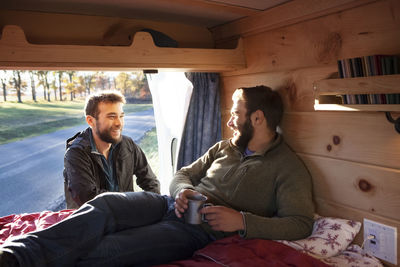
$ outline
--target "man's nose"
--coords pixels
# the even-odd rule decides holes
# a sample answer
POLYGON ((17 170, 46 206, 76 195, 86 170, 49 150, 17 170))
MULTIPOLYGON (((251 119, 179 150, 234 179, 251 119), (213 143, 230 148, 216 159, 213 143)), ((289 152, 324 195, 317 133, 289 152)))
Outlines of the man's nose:
POLYGON ((232 117, 228 120, 227 125, 229 127, 233 127, 232 117))
POLYGON ((123 118, 118 118, 120 117, 116 118, 114 121, 114 124, 118 125, 122 125, 123 123, 123 118))

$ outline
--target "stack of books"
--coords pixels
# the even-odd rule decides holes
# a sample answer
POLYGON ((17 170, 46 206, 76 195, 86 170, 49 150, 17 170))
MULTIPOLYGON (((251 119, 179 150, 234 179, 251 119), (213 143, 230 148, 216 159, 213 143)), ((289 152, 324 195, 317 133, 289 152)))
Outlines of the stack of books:
MULTIPOLYGON (((380 75, 400 74, 400 59, 398 56, 376 55, 368 56, 338 60, 338 69, 340 78, 364 77, 380 75)), ((400 104, 400 94, 347 94, 342 96, 343 104, 400 104)), ((378 87, 376 91, 380 91, 378 87)))

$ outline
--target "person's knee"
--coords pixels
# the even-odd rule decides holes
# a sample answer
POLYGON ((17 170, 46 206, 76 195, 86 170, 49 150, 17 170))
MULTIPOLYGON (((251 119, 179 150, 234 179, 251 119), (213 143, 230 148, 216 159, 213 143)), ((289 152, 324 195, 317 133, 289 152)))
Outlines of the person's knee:
POLYGON ((113 199, 118 198, 116 199, 125 198, 129 198, 133 197, 137 198, 150 196, 155 195, 159 195, 157 194, 152 192, 144 191, 140 191, 138 192, 104 192, 100 194, 93 198, 93 200, 98 199, 113 199))
POLYGON ((111 205, 113 205, 117 203, 122 204, 126 204, 127 202, 134 201, 136 202, 141 201, 149 201, 150 199, 157 198, 158 194, 157 194, 150 192, 143 191, 139 192, 105 192, 98 195, 91 200, 86 203, 93 206, 111 205))
POLYGON ((102 211, 108 213, 113 213, 117 211, 124 210, 149 210, 163 212, 167 209, 167 203, 166 196, 162 196, 158 194, 151 192, 142 191, 140 192, 123 192, 125 193, 108 192, 100 194, 93 199, 87 202, 84 206, 88 206, 102 211))
POLYGON ((100 199, 109 199, 118 198, 125 195, 125 193, 117 192, 106 192, 102 193, 96 196, 93 200, 100 199))
POLYGON ((95 208, 100 209, 102 210, 107 209, 109 205, 108 203, 113 202, 117 199, 122 198, 120 197, 124 194, 123 193, 113 192, 105 192, 96 196, 92 199, 88 201, 83 205, 80 208, 80 210, 90 208, 88 209, 95 208))

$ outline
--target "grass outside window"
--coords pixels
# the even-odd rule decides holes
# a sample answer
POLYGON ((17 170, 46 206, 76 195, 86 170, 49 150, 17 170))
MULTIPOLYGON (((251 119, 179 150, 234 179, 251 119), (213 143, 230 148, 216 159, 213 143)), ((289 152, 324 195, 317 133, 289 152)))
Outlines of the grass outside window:
MULTIPOLYGON (((55 103, 43 101, 36 102, 30 101, 32 102, 27 101, 23 103, 11 102, 5 102, 0 104, 0 144, 3 144, 19 140, 25 138, 39 135, 55 131, 61 129, 85 123, 84 114, 83 110, 85 102, 83 100, 77 101, 59 102, 55 103)), ((125 113, 138 112, 151 108, 152 104, 125 104, 124 109, 125 113)))

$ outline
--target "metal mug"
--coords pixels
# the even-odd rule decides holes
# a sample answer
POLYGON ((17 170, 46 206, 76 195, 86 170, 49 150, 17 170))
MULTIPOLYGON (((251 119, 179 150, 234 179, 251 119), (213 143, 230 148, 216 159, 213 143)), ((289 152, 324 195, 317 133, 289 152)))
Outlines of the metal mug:
POLYGON ((206 222, 206 221, 200 212, 198 211, 205 206, 210 205, 205 203, 207 199, 207 197, 201 194, 195 194, 197 195, 192 195, 187 197, 188 201, 188 207, 185 212, 184 215, 184 219, 186 223, 191 224, 201 224, 202 222, 206 222))

